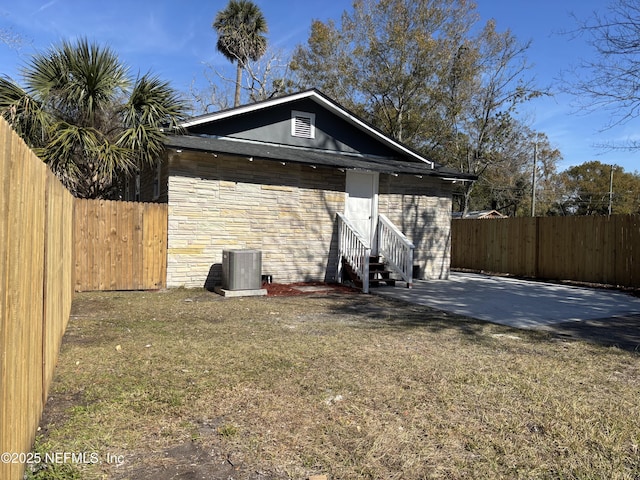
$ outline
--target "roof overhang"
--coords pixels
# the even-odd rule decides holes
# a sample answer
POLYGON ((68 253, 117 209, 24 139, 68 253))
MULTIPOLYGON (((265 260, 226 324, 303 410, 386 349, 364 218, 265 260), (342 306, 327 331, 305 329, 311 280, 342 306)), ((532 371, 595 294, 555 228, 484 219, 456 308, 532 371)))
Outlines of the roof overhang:
POLYGON ((444 167, 433 168, 430 164, 419 162, 341 153, 325 150, 321 150, 245 141, 234 139, 187 135, 170 135, 165 142, 165 146, 176 151, 186 150, 229 155, 255 159, 305 165, 312 167, 322 166, 332 168, 351 170, 364 170, 393 175, 406 174, 418 176, 426 176, 437 177, 447 181, 474 181, 476 177, 460 173, 444 167))

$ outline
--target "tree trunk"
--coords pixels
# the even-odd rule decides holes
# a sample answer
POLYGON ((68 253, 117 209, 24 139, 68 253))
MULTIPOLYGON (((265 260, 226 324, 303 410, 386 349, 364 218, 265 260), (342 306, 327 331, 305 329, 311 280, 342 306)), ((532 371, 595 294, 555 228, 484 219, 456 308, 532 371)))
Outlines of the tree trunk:
POLYGON ((237 61, 236 84, 235 96, 234 103, 234 107, 235 107, 239 106, 240 102, 241 83, 242 81, 242 66, 240 62, 241 61, 237 61))
POLYGON ((466 216, 469 210, 473 188, 474 186, 474 182, 465 182, 463 187, 464 191, 463 200, 464 204, 461 209, 463 213, 463 219, 465 215, 466 216))

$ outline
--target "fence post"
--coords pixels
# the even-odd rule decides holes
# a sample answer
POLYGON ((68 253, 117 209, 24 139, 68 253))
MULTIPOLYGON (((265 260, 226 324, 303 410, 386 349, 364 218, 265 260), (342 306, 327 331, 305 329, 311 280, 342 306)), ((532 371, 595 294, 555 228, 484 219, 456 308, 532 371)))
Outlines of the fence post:
POLYGON ((537 278, 539 277, 540 248, 540 223, 541 217, 535 217, 535 237, 534 256, 535 254, 534 263, 534 277, 537 278))

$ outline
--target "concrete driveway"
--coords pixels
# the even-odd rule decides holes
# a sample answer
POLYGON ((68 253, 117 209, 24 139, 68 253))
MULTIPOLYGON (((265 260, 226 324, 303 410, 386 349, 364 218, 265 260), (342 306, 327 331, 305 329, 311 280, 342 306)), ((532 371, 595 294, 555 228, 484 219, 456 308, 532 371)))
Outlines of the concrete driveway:
POLYGON ((545 329, 576 336, 576 330, 594 328, 592 335, 598 335, 599 327, 606 331, 607 327, 617 327, 628 338, 624 341, 630 345, 640 345, 640 299, 631 295, 615 291, 571 286, 470 273, 452 272, 448 280, 418 280, 410 290, 401 286, 374 288, 373 293, 474 318, 517 328, 545 329))

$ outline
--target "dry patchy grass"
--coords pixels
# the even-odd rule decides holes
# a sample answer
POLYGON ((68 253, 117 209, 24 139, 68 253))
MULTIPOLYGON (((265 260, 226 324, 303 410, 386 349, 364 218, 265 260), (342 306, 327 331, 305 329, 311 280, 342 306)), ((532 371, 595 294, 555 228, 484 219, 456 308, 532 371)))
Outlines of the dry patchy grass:
POLYGON ((40 448, 52 451, 94 451, 102 455, 123 455, 124 463, 79 466, 83 478, 141 479, 145 478, 304 479, 316 473, 332 479, 492 479, 496 478, 549 479, 640 479, 640 355, 581 342, 558 341, 548 334, 521 331, 475 321, 372 296, 352 295, 226 299, 204 291, 175 290, 157 293, 89 293, 77 295, 45 415, 40 448))

